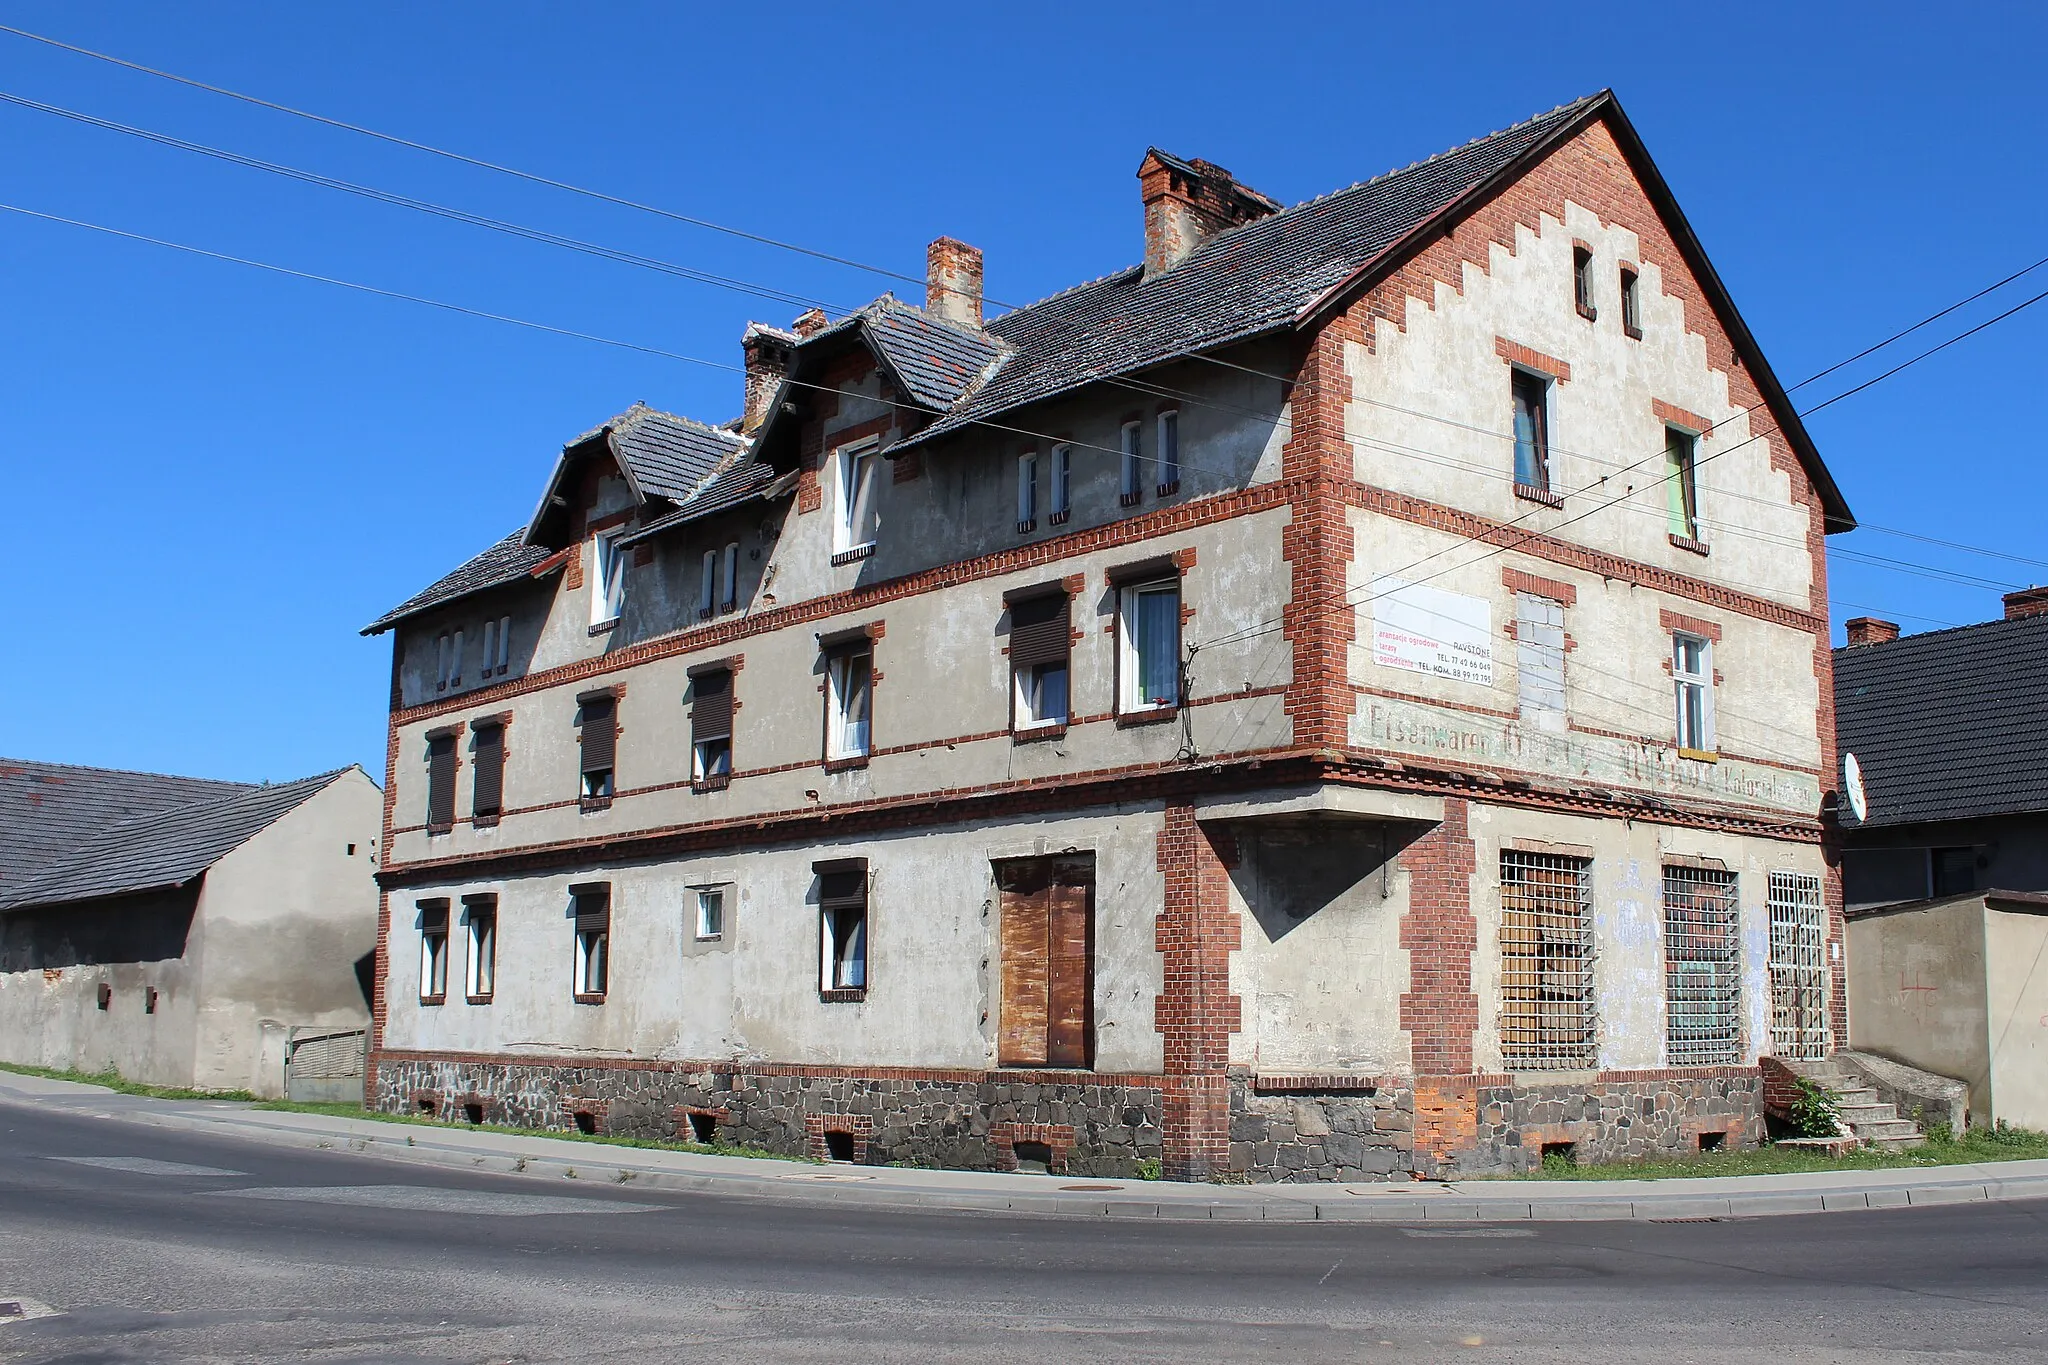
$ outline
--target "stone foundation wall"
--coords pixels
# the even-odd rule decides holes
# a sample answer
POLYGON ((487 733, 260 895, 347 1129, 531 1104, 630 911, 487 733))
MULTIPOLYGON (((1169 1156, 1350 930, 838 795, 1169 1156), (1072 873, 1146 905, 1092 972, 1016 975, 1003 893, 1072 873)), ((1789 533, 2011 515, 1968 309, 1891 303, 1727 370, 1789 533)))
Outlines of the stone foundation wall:
POLYGON ((598 1132, 662 1140, 693 1140, 692 1114, 712 1125, 716 1142, 797 1155, 826 1156, 828 1135, 841 1133, 856 1162, 982 1170, 1017 1170, 1019 1144, 1041 1144, 1056 1174, 1133 1178, 1162 1155, 1162 1090, 1156 1079, 1033 1072, 933 1073, 875 1076, 693 1064, 663 1065, 549 1064, 383 1058, 377 1064, 374 1106, 392 1112, 433 1112, 452 1122, 480 1121, 491 1125, 571 1131, 585 1125, 598 1132))
POLYGON ((1357 1182, 1397 1178, 1413 1171, 1414 1089, 1399 1081, 1370 1084, 1329 1079, 1291 1078, 1261 1081, 1244 1072, 1231 1073, 1229 1169, 1233 1175, 1257 1183, 1357 1182))
POLYGON ((1763 1141, 1763 1080, 1756 1069, 1731 1067, 1668 1073, 1610 1073, 1589 1083, 1538 1086, 1482 1085, 1476 1089, 1476 1134, 1471 1148, 1451 1154, 1448 1174, 1490 1174, 1526 1171, 1541 1165, 1545 1145, 1569 1146, 1571 1159, 1583 1165, 1695 1154, 1716 1141, 1727 1150, 1754 1147, 1763 1141))

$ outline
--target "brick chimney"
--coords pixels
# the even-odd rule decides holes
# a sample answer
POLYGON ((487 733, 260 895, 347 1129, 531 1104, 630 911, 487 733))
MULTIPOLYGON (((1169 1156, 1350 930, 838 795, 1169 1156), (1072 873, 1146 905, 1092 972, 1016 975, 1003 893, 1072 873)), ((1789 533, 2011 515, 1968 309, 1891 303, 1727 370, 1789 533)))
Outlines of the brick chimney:
POLYGON ((1899 638, 1900 628, 1896 623, 1865 616, 1851 619, 1845 623, 1846 643, 1850 647, 1889 643, 1899 638))
POLYGON ((813 307, 795 319, 792 325, 792 330, 799 339, 806 339, 825 329, 829 324, 828 316, 822 309, 813 307))
POLYGON ((983 254, 979 249, 949 237, 940 237, 928 246, 926 312, 957 325, 979 330, 983 327, 983 254))
POLYGON ((1202 160, 1186 161, 1153 148, 1148 151, 1138 171, 1145 213, 1145 272, 1148 276, 1171 268, 1193 251, 1203 239, 1219 231, 1277 212, 1281 204, 1239 182, 1224 168, 1202 160))
POLYGON ((2048 587, 2036 586, 2003 595, 2005 619, 2012 620, 2048 614, 2048 587))
POLYGON ((741 433, 750 435, 760 427, 781 382, 788 372, 792 348, 797 340, 796 335, 758 322, 748 323, 743 338, 745 381, 745 404, 741 433))

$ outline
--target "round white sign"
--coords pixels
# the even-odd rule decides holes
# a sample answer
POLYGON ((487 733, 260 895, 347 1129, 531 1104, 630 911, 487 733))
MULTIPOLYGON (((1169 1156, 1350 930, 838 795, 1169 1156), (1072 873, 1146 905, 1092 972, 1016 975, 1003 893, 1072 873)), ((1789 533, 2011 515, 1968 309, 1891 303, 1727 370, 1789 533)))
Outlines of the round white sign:
POLYGON ((1851 811, 1859 823, 1867 819, 1868 809, 1867 796, 1859 761, 1853 753, 1846 753, 1843 761, 1845 794, 1851 811))

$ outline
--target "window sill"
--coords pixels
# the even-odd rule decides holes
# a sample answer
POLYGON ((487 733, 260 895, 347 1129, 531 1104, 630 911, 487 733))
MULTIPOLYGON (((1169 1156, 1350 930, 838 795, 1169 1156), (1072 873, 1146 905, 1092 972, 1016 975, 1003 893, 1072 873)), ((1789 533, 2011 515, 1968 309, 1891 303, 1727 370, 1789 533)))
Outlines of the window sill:
POLYGON ((859 1003, 864 1001, 867 993, 865 987, 850 988, 820 989, 819 996, 821 1003, 859 1003))
POLYGON ((1159 484, 1157 488, 1157 495, 1164 498, 1178 493, 1181 482, 1176 478, 1159 484))
POLYGON ((491 829, 497 827, 501 818, 499 814, 491 813, 480 813, 473 816, 470 822, 472 829, 477 830, 491 829))
POLYGON ((420 996, 419 1001, 420 1006, 440 1006, 446 1003, 446 995, 433 995, 431 996, 420 996))
POLYGON ((1142 500, 1142 491, 1130 491, 1121 493, 1119 499, 1119 505, 1123 507, 1137 506, 1142 500))
POLYGON ((828 758, 823 761, 823 766, 826 772, 833 773, 864 769, 869 765, 869 755, 862 754, 836 758, 828 758))
POLYGON ((1121 712, 1116 716, 1116 724, 1118 728, 1127 728, 1167 723, 1177 718, 1179 708, 1175 706, 1160 706, 1139 711, 1121 712))
POLYGON ((1692 749, 1681 746, 1677 750, 1679 758, 1706 763, 1718 763, 1719 756, 1717 751, 1709 751, 1692 749))
POLYGON ((1018 534, 1027 534, 1033 532, 1037 529, 1037 522, 1034 518, 1017 521, 1016 528, 1018 534))
POLYGON ((1071 511, 1058 511, 1050 514, 1047 518, 1047 526, 1057 526, 1067 524, 1071 518, 1071 511))
POLYGON ((430 838, 447 836, 452 833, 453 824, 436 826, 431 824, 426 827, 426 834, 430 838))
POLYGON ((615 616, 605 621, 593 624, 586 630, 589 636, 595 636, 609 632, 618 625, 620 618, 615 616))
POLYGON ((1696 538, 1683 536, 1673 533, 1668 535, 1669 543, 1679 549, 1702 556, 1710 555, 1710 547, 1707 543, 1696 538))
POLYGON ((492 1003, 494 995, 488 994, 470 995, 465 997, 467 1003, 471 1005, 487 1005, 492 1003))
POLYGON ((694 941, 700 943, 715 943, 723 940, 723 936, 721 932, 718 934, 702 934, 696 935, 694 941))
POLYGON ((1576 304, 1576 311, 1580 317, 1590 322, 1597 321, 1598 312, 1596 306, 1584 304, 1576 304))
POLYGON ((869 543, 836 552, 831 556, 831 563, 836 566, 855 562, 869 557, 875 552, 875 543, 869 543))
POLYGON ((576 992, 574 996, 574 1003, 581 1005, 601 1005, 605 1003, 606 997, 603 992, 593 993, 576 992))
POLYGON ((1634 340, 1642 340, 1644 334, 1641 328, 1625 325, 1623 329, 1625 337, 1634 340))
POLYGON ((1564 497, 1549 490, 1516 481, 1513 485, 1514 495, 1518 498, 1554 508, 1561 508, 1564 504, 1564 497))
POLYGON ((694 793, 702 794, 726 790, 731 786, 731 775, 719 775, 719 776, 695 779, 691 783, 691 789, 694 793))
POLYGON ((1049 724, 1014 728, 1012 732, 1013 744, 1027 744, 1063 739, 1067 733, 1068 725, 1063 722, 1056 724, 1049 724))
POLYGON ((579 810, 583 813, 593 813, 607 810, 613 805, 613 798, 609 796, 598 797, 584 796, 579 799, 579 810))

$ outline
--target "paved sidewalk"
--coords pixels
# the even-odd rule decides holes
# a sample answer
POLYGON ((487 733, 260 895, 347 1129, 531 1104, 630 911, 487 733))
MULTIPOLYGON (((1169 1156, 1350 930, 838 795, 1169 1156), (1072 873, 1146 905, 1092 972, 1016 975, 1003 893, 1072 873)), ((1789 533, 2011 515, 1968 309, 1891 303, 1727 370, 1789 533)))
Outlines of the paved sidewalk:
POLYGON ((676 1152, 527 1136, 452 1125, 401 1124, 256 1109, 235 1102, 147 1100, 87 1085, 0 1072, 0 1104, 46 1105, 79 1114, 221 1137, 359 1154, 457 1169, 654 1189, 871 1207, 970 1210, 1149 1220, 1468 1222, 1480 1221, 1678 1219, 1755 1216, 2048 1198, 2048 1160, 1884 1170, 1644 1181, 1492 1181, 1230 1186, 800 1163, 676 1152))

